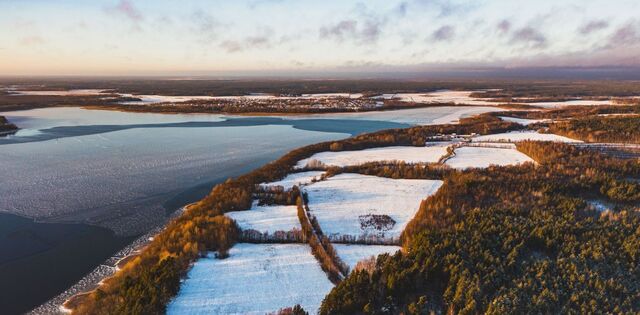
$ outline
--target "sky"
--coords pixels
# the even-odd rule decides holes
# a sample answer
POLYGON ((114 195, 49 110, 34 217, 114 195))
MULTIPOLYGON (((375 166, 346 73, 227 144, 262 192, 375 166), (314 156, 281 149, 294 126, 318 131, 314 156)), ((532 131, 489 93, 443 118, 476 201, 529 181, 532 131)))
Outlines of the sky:
POLYGON ((114 0, 75 1, 69 0, 0 0, 0 75, 190 75, 286 72, 393 72, 488 68, 567 67, 640 66, 640 0, 454 0, 358 1, 255 0, 203 1, 114 0))

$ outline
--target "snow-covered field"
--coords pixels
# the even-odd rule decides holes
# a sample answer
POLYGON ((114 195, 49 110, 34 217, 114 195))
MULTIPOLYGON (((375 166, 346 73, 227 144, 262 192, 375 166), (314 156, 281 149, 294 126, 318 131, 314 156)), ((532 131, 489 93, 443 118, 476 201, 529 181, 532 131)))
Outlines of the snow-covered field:
POLYGON ((302 94, 301 98, 331 98, 342 97, 354 99, 360 98, 364 95, 361 93, 352 93, 354 94, 346 93, 318 93, 314 94, 302 94))
POLYGON ((498 103, 478 98, 474 98, 470 96, 473 93, 478 91, 463 91, 439 90, 439 91, 424 93, 408 93, 384 94, 378 98, 389 99, 397 99, 404 102, 429 103, 447 103, 471 105, 498 105, 498 103))
POLYGON ((443 183, 438 180, 426 180, 392 179, 356 174, 341 174, 305 187, 308 194, 311 213, 316 216, 324 233, 333 239, 337 236, 344 235, 350 235, 356 237, 365 235, 383 237, 387 239, 397 238, 404 229, 409 220, 413 218, 419 207, 421 201, 436 192, 443 183), (361 219, 369 215, 388 215, 396 222, 391 228, 380 230, 361 226, 361 219))
POLYGON ((236 221, 242 230, 248 230, 252 229, 261 232, 267 232, 271 234, 277 231, 289 231, 295 228, 296 229, 301 230, 300 222, 297 216, 297 210, 296 206, 283 206, 279 205, 269 206, 258 206, 255 202, 251 209, 246 211, 238 211, 228 212, 225 214, 236 221))
POLYGON ((354 151, 326 152, 317 153, 309 158, 301 160, 297 163, 296 168, 304 168, 310 161, 315 160, 323 163, 328 166, 337 166, 341 167, 353 165, 357 165, 369 162, 381 161, 402 161, 408 163, 436 163, 441 157, 447 153, 446 148, 446 144, 439 146, 414 147, 406 146, 397 146, 377 148, 354 151))
POLYGON ((499 118, 505 121, 512 122, 522 125, 526 126, 535 123, 548 122, 551 120, 547 119, 527 119, 511 117, 503 116, 499 116, 499 118))
POLYGON ((311 253, 310 247, 306 244, 252 244, 240 243, 231 248, 229 257, 222 260, 214 258, 213 255, 198 260, 188 274, 188 278, 184 281, 177 296, 167 307, 167 314, 264 314, 299 304, 311 313, 315 313, 325 296, 334 287, 311 253))
POLYGON ((544 133, 539 133, 535 131, 519 131, 515 132, 502 133, 479 136, 472 139, 473 142, 516 142, 529 140, 538 141, 551 141, 558 142, 577 143, 582 141, 573 139, 566 137, 554 134, 544 133))
POLYGON ((314 179, 319 180, 325 172, 321 171, 309 171, 305 172, 292 173, 288 175, 283 179, 278 181, 267 183, 259 184, 264 187, 269 187, 282 186, 286 190, 290 189, 296 185, 303 185, 310 184, 314 179))
POLYGON ((141 105, 161 103, 168 102, 181 102, 201 100, 212 100, 216 97, 208 96, 175 96, 153 95, 146 95, 124 94, 119 94, 123 97, 128 97, 139 98, 141 101, 128 101, 120 102, 120 104, 129 105, 141 105))
POLYGON ((333 244, 333 245, 342 261, 346 263, 352 271, 358 262, 364 259, 370 258, 372 256, 377 256, 386 253, 393 254, 402 248, 398 246, 376 245, 367 245, 345 244, 333 244))
POLYGON ((455 155, 444 163, 455 169, 480 168, 485 168, 491 165, 503 166, 520 164, 526 162, 534 162, 531 158, 515 149, 511 148, 470 147, 463 147, 455 149, 455 155))
POLYGON ((591 106, 614 105, 617 103, 612 100, 569 100, 571 101, 547 102, 529 102, 525 104, 546 108, 559 108, 569 106, 591 106))

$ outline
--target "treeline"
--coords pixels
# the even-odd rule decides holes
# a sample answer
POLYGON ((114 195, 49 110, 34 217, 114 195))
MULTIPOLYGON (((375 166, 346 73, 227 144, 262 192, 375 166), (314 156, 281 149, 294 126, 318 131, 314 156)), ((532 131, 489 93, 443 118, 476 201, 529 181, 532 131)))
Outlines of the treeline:
POLYGON ((315 106, 316 102, 308 101, 304 103, 292 104, 290 102, 278 100, 271 100, 267 103, 262 103, 250 105, 233 101, 207 100, 198 100, 172 103, 174 102, 139 105, 118 104, 126 100, 122 99, 98 106, 91 106, 90 108, 109 110, 116 110, 132 112, 186 113, 215 113, 238 114, 295 114, 306 113, 310 114, 363 112, 393 110, 415 108, 435 107, 442 106, 459 106, 452 103, 420 103, 396 101, 386 101, 381 107, 369 106, 374 100, 367 102, 360 100, 361 104, 356 106, 350 103, 350 99, 335 100, 335 102, 343 102, 343 106, 315 106))
POLYGON ((544 97, 565 98, 607 96, 640 96, 640 84, 636 81, 610 80, 573 80, 485 79, 426 80, 348 79, 324 80, 206 80, 157 80, 145 78, 144 80, 118 79, 32 79, 13 79, 0 79, 0 84, 7 86, 12 85, 21 85, 38 86, 44 90, 93 89, 113 90, 121 93, 144 94, 177 95, 246 95, 252 93, 266 93, 278 95, 296 95, 316 93, 363 93, 367 95, 375 95, 385 93, 416 93, 448 89, 457 90, 469 90, 498 89, 479 93, 480 97, 491 97, 495 98, 508 97, 544 97))
POLYGON ((352 150, 395 145, 423 145, 427 137, 449 133, 467 134, 474 132, 483 134, 508 131, 523 128, 520 125, 504 121, 492 116, 462 119, 459 125, 420 126, 404 129, 392 129, 359 136, 339 141, 320 143, 293 150, 281 158, 238 178, 230 179, 214 187, 210 194, 192 206, 179 217, 168 224, 162 232, 133 260, 96 290, 69 304, 76 314, 111 314, 116 313, 139 314, 153 314, 162 313, 169 299, 176 294, 179 284, 178 279, 185 276, 189 267, 204 251, 217 250, 223 258, 225 253, 239 238, 238 228, 231 220, 221 216, 228 211, 250 210, 258 184, 283 179, 294 167, 298 161, 320 152, 334 150, 352 150), (171 258, 169 262, 164 261, 171 258))
POLYGON ((515 98, 534 99, 541 101, 559 101, 579 99, 598 99, 607 98, 611 96, 615 97, 636 96, 640 95, 640 84, 636 81, 593 81, 543 80, 529 81, 516 80, 511 82, 496 85, 491 91, 483 91, 472 94, 473 97, 479 97, 490 98, 505 102, 512 102, 515 98))
POLYGON ((563 121, 556 122, 549 125, 549 130, 554 133, 589 142, 604 142, 627 143, 640 143, 640 115, 636 116, 597 116, 581 117, 563 121))
POLYGON ((315 216, 311 215, 306 200, 306 196, 302 195, 298 200, 297 205, 297 212, 301 225, 303 231, 315 257, 318 261, 323 270, 327 273, 329 280, 335 284, 339 283, 342 279, 348 275, 349 271, 348 267, 340 258, 328 238, 323 234, 319 224, 315 216))
POLYGON ((295 228, 289 231, 276 231, 272 233, 265 232, 261 232, 256 230, 251 229, 245 230, 241 230, 239 238, 239 242, 254 243, 303 243, 307 241, 307 238, 304 232, 295 228))
POLYGON ((17 126, 9 122, 4 116, 0 116, 0 136, 2 133, 6 133, 17 130, 18 129, 17 126))
POLYGON ((506 116, 529 119, 565 119, 578 118, 601 115, 622 114, 640 114, 640 105, 602 105, 598 106, 570 106, 548 110, 534 111, 521 111, 499 112, 486 113, 485 116, 506 116))
POLYGON ((403 234, 405 254, 379 255, 374 267, 355 271, 331 291, 322 304, 321 314, 362 314, 397 313, 413 314, 438 313, 460 314, 595 313, 640 313, 640 227, 640 216, 636 207, 640 201, 639 184, 630 179, 640 179, 640 163, 636 160, 618 160, 560 143, 522 142, 517 148, 535 159, 539 164, 451 172, 444 177, 444 184, 436 194, 425 200, 403 234), (613 216, 605 216, 589 208, 587 202, 591 197, 620 205, 623 210, 613 216))

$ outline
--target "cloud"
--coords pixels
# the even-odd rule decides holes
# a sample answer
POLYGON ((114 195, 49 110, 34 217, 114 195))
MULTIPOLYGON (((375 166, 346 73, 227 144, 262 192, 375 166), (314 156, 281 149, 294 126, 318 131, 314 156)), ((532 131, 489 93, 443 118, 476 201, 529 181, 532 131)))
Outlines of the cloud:
POLYGON ((436 41, 447 41, 452 39, 455 35, 455 28, 450 25, 446 25, 439 28, 431 34, 431 39, 435 40, 436 41))
POLYGON ((257 48, 266 49, 272 47, 272 41, 270 36, 266 35, 259 35, 257 36, 248 36, 241 40, 226 40, 220 43, 220 47, 224 49, 228 53, 232 53, 239 52, 252 49, 259 49, 257 48))
POLYGON ((377 41, 381 33, 381 30, 382 22, 381 22, 377 20, 370 19, 365 22, 362 30, 360 34, 361 40, 367 42, 373 42, 377 41))
POLYGON ((408 7, 408 3, 406 2, 402 2, 396 6, 393 10, 393 14, 394 13, 400 17, 405 17, 407 13, 408 7))
POLYGON ((142 21, 144 17, 140 10, 137 8, 135 6, 131 1, 127 0, 120 0, 116 5, 105 8, 107 12, 113 14, 122 16, 126 18, 135 23, 142 21))
POLYGON ((511 29, 511 22, 505 19, 504 19, 497 24, 496 27, 501 33, 508 33, 511 29))
POLYGON ((606 28, 609 26, 609 22, 602 20, 593 20, 581 26, 579 29, 580 34, 585 35, 591 34, 592 33, 606 28))
POLYGON ((343 20, 333 25, 322 26, 319 31, 320 38, 325 39, 337 39, 341 41, 348 37, 354 36, 357 31, 357 26, 358 22, 354 20, 343 20))
POLYGON ((385 21, 373 18, 369 18, 362 22, 351 19, 343 20, 331 25, 326 25, 319 28, 319 39, 332 39, 341 42, 347 40, 353 40, 361 44, 367 44, 377 42, 382 32, 382 26, 385 21))
POLYGON ((438 17, 446 17, 458 14, 466 13, 479 6, 480 1, 476 2, 459 3, 449 0, 415 0, 415 3, 424 7, 429 8, 435 8, 438 12, 438 17))
POLYGON ((218 20, 208 13, 200 9, 193 12, 191 16, 192 29, 193 33, 197 35, 203 43, 210 43, 218 38, 218 34, 219 28, 223 25, 218 20))
POLYGON ((629 46, 636 45, 640 44, 640 23, 632 22, 628 22, 617 29, 610 37, 608 42, 608 46, 629 46))
POLYGON ((535 29, 531 27, 527 26, 520 29, 514 32, 511 38, 510 43, 515 44, 519 43, 528 45, 535 48, 544 48, 547 44, 547 39, 542 33, 535 29))
POLYGON ((45 41, 41 36, 35 35, 30 35, 32 36, 28 36, 22 37, 19 41, 19 43, 23 46, 37 46, 45 43, 45 41))

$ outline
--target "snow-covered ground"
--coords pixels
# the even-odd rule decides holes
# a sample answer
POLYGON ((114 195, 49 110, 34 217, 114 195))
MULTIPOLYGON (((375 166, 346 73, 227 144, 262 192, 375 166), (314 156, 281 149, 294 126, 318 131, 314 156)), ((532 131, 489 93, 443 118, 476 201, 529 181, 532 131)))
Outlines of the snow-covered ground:
POLYGON ((267 183, 259 184, 264 187, 269 187, 282 186, 286 190, 290 189, 296 185, 303 185, 310 184, 314 179, 319 180, 325 172, 321 171, 309 171, 305 172, 292 173, 288 175, 283 179, 278 181, 267 183))
POLYGON ((51 91, 39 90, 34 91, 28 90, 11 90, 9 95, 24 96, 28 96, 26 95, 33 96, 78 96, 97 95, 102 94, 104 90, 94 89, 74 89, 72 90, 55 90, 51 91))
POLYGON ((342 97, 354 99, 360 98, 364 95, 361 93, 352 93, 354 94, 346 93, 319 93, 315 94, 302 94, 301 98, 331 98, 342 97))
POLYGON ((475 92, 483 92, 481 91, 463 91, 439 90, 439 91, 424 93, 408 93, 386 94, 379 96, 379 98, 388 99, 396 99, 405 102, 428 103, 448 103, 470 105, 498 105, 499 103, 486 100, 479 98, 474 98, 469 95, 475 92))
POLYGON ((308 194, 311 213, 316 216, 324 234, 331 236, 350 235, 356 237, 365 235, 383 237, 387 239, 395 239, 401 234, 409 220, 413 218, 419 207, 421 201, 436 192, 443 183, 438 180, 425 180, 393 179, 349 173, 338 175, 305 187, 308 194), (395 221, 394 225, 388 229, 378 230, 361 225, 363 219, 370 215, 387 215, 395 221))
POLYGON ((613 105, 618 105, 612 100, 569 100, 571 101, 547 102, 528 102, 525 104, 546 108, 559 108, 569 106, 590 106, 613 105))
POLYGON ((485 168, 491 165, 503 166, 520 164, 526 162, 534 162, 531 158, 515 149, 511 148, 470 147, 456 148, 454 156, 446 161, 445 164, 457 169, 478 168, 485 168))
POLYGON ((551 141, 558 142, 577 143, 582 141, 573 139, 566 137, 554 134, 546 133, 539 133, 535 131, 518 131, 514 132, 502 133, 479 136, 472 139, 473 142, 516 142, 529 140, 536 141, 551 141))
POLYGON ((527 119, 511 117, 504 116, 500 116, 499 118, 505 121, 512 122, 522 125, 526 126, 535 123, 548 122, 551 120, 547 119, 527 119))
POLYGON ((296 168, 304 168, 310 161, 314 160, 319 161, 328 166, 337 166, 341 167, 353 165, 357 165, 369 162, 381 161, 402 161, 408 163, 436 163, 441 157, 447 153, 446 149, 448 145, 444 144, 437 146, 414 147, 406 146, 397 146, 376 148, 354 151, 326 152, 317 153, 309 158, 301 160, 297 163, 296 168))
POLYGON ((250 210, 227 212, 226 215, 235 220, 242 230, 250 230, 252 229, 261 232, 267 232, 271 234, 277 231, 290 231, 294 229, 301 230, 300 222, 297 216, 297 210, 296 206, 284 206, 280 205, 268 206, 258 206, 255 202, 250 210))
POLYGON ((197 261, 189 272, 188 277, 183 283, 177 296, 167 307, 167 314, 264 314, 299 304, 311 313, 315 313, 325 296, 334 287, 317 262, 307 244, 252 244, 240 243, 231 248, 229 257, 222 260, 214 258, 212 254, 197 261))
POLYGON ((336 250, 339 256, 350 268, 350 270, 353 270, 357 263, 362 260, 370 258, 372 256, 377 256, 386 253, 393 254, 402 248, 398 246, 376 245, 367 245, 345 244, 335 244, 334 242, 333 246, 336 250))

